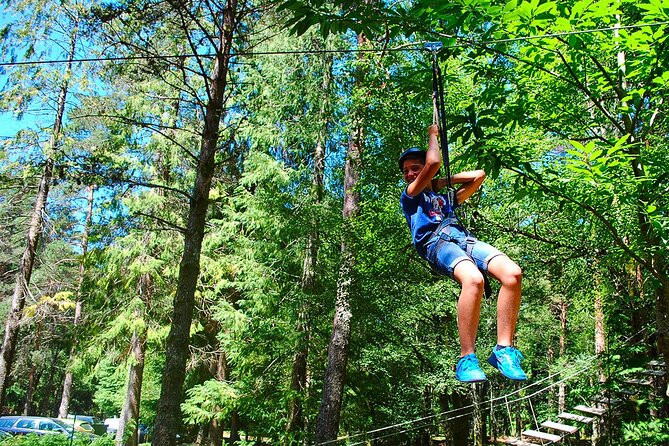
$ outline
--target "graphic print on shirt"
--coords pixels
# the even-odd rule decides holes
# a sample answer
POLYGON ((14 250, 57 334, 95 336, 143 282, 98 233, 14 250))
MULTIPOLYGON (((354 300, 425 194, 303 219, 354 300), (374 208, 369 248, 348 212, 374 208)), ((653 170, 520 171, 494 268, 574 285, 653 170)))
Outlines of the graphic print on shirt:
POLYGON ((429 197, 432 208, 429 212, 430 216, 435 218, 438 221, 442 221, 444 216, 444 212, 442 209, 446 207, 447 203, 444 197, 438 195, 434 195, 429 197))

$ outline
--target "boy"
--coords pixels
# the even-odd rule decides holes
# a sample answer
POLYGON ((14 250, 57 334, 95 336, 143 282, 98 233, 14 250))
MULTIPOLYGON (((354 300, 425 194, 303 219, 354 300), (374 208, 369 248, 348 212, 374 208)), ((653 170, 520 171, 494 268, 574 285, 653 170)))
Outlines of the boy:
POLYGON ((526 376, 520 365, 522 354, 512 346, 520 303, 522 271, 518 265, 500 251, 488 244, 477 240, 459 224, 452 211, 478 190, 485 177, 485 171, 479 170, 459 173, 450 177, 451 183, 461 185, 452 195, 454 203, 450 203, 449 196, 436 193, 448 183, 446 178, 433 179, 442 164, 437 138, 439 131, 438 125, 431 125, 428 132, 429 139, 427 152, 417 148, 407 149, 399 159, 399 165, 407 185, 399 201, 410 228, 414 245, 419 253, 432 267, 456 280, 462 286, 457 307, 461 355, 456 367, 456 379, 463 382, 478 382, 486 380, 474 351, 480 315, 480 306, 484 288, 484 273, 489 274, 501 283, 497 306, 497 344, 487 361, 509 379, 520 381, 526 380, 526 376))

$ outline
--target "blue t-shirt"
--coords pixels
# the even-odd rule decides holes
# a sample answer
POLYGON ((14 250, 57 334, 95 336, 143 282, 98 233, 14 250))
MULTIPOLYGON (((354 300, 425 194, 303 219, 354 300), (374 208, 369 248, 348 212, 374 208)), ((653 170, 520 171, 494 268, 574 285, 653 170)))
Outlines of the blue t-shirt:
POLYGON ((414 197, 407 196, 405 188, 400 198, 400 203, 405 217, 411 232, 414 245, 421 257, 426 258, 425 244, 432 238, 433 233, 445 218, 454 218, 453 212, 458 206, 454 193, 452 205, 447 195, 439 194, 431 190, 426 189, 414 197))

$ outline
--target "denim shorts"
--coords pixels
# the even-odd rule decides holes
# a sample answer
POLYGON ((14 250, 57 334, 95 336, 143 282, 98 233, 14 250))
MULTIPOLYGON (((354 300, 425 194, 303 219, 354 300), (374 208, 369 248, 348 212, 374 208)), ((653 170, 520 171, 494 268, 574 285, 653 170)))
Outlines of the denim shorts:
POLYGON ((451 225, 449 235, 443 234, 440 236, 445 239, 443 243, 437 243, 438 238, 434 237, 429 241, 426 247, 426 259, 432 268, 440 273, 453 278, 453 272, 456 265, 463 261, 473 260, 478 268, 485 274, 488 270, 488 264, 491 259, 497 256, 505 254, 496 248, 488 244, 477 239, 473 247, 471 260, 466 252, 467 244, 466 242, 467 234, 459 225, 451 225))

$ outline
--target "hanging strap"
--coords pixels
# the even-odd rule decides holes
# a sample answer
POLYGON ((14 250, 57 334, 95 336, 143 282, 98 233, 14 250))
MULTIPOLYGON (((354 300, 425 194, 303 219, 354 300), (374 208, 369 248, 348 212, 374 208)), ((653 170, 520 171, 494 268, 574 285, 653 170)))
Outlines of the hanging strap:
POLYGON ((440 69, 437 58, 437 54, 442 46, 441 42, 431 42, 425 44, 425 48, 432 52, 433 62, 433 123, 439 125, 440 144, 442 153, 448 190, 450 191, 451 187, 451 180, 449 150, 448 146, 447 125, 445 109, 444 92, 443 83, 440 69))

